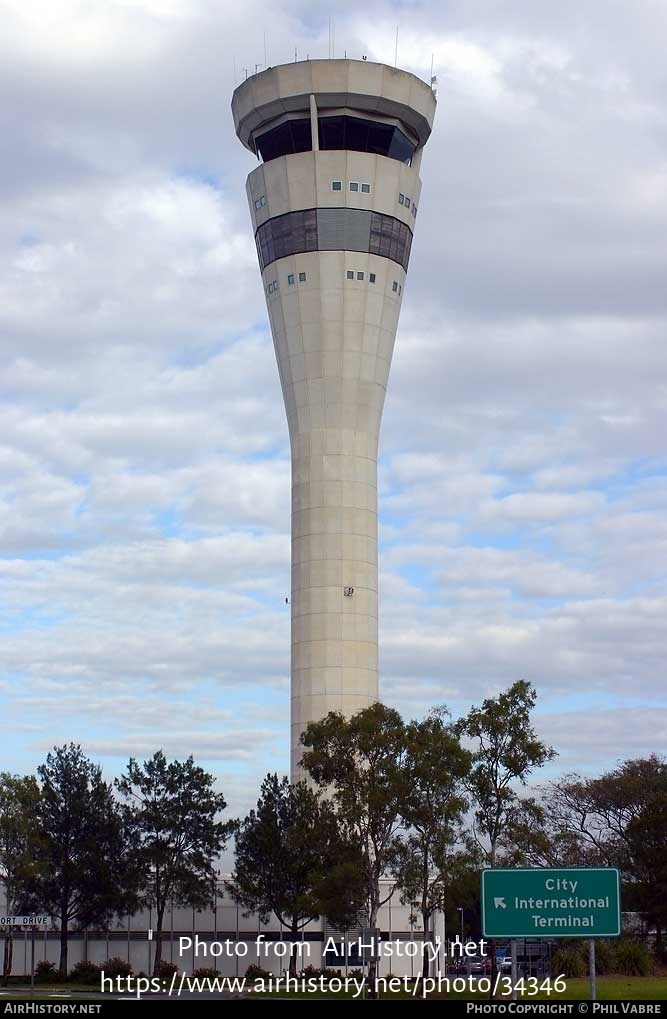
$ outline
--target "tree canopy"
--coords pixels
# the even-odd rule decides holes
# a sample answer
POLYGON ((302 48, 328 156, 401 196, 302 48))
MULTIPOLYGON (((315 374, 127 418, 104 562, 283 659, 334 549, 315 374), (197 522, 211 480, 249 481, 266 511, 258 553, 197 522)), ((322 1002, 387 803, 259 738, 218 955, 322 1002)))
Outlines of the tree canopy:
POLYGON ((231 822, 224 823, 216 819, 226 805, 224 796, 214 790, 214 777, 195 764, 191 755, 185 762, 168 761, 161 749, 141 765, 131 757, 126 772, 115 784, 126 801, 124 813, 125 821, 133 841, 133 853, 139 871, 143 903, 155 909, 156 946, 154 972, 159 972, 165 908, 170 900, 203 908, 213 900, 216 876, 215 862, 231 831, 231 822))
POLYGON ((333 806, 302 782, 291 785, 286 776, 279 780, 277 774, 268 774, 263 782, 257 808, 236 824, 235 865, 234 874, 226 886, 235 899, 250 911, 256 911, 265 922, 271 913, 291 932, 293 943, 290 958, 290 974, 296 970, 296 938, 299 930, 325 912, 330 920, 344 925, 359 911, 361 894, 359 886, 360 860, 354 844, 348 839, 333 806))
POLYGON ((107 925, 113 913, 130 907, 136 902, 134 885, 129 870, 132 858, 128 850, 127 833, 110 785, 102 779, 101 769, 84 755, 80 746, 72 743, 56 748, 37 769, 41 787, 35 806, 35 819, 38 832, 31 889, 35 901, 55 918, 60 926, 60 974, 67 974, 68 938, 71 927, 82 928, 90 924, 107 925))

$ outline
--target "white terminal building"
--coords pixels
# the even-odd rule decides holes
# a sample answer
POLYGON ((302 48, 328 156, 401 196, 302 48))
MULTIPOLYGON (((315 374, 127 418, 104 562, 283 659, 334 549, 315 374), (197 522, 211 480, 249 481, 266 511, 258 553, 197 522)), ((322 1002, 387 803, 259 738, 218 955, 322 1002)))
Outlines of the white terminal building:
POLYGON ((232 107, 237 137, 261 162, 247 179, 247 192, 289 427, 292 462, 291 701, 291 775, 299 779, 300 735, 308 723, 336 710, 348 716, 378 700, 377 452, 380 423, 420 199, 422 150, 430 134, 437 101, 431 87, 409 72, 363 60, 307 60, 268 69, 249 78, 234 91, 232 107))
MULTIPOLYGON (((265 924, 255 915, 244 916, 244 912, 219 882, 211 908, 200 910, 173 904, 165 911, 162 941, 162 959, 177 965, 180 971, 191 973, 198 968, 215 969, 223 976, 244 976, 249 965, 255 964, 274 974, 287 973, 291 934, 273 917, 265 924)), ((155 929, 155 911, 145 910, 132 915, 113 918, 108 930, 71 931, 68 938, 68 967, 70 971, 78 962, 86 961, 101 965, 115 956, 131 963, 135 974, 151 974, 155 955, 155 940, 148 935, 155 929)), ((395 892, 379 912, 379 931, 384 943, 394 946, 394 957, 380 960, 378 975, 418 976, 421 972, 420 944, 423 940, 423 930, 408 908, 400 903, 399 892, 395 892)), ((345 933, 333 928, 322 918, 307 925, 302 932, 298 968, 327 966, 340 968, 342 974, 362 964, 354 951, 355 942, 361 937, 361 927, 345 933), (332 952, 331 939, 345 946, 345 951, 332 952)), ((14 928, 12 975, 30 975, 34 939, 34 962, 49 961, 58 966, 60 951, 60 934, 55 926, 33 930, 14 928)), ((0 916, 10 913, 4 891, 0 886, 0 916)), ((440 914, 436 921, 436 932, 444 938, 444 919, 440 914)), ((7 931, 0 931, 0 973, 3 942, 7 931)))

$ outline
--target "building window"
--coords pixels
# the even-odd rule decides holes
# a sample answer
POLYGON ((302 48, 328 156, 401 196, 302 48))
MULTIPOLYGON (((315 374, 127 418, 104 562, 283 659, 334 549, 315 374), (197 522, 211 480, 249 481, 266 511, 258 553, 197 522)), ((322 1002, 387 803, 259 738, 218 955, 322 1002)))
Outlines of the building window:
POLYGON ((266 204, 266 199, 264 195, 261 196, 261 197, 255 200, 254 204, 256 209, 258 209, 262 207, 266 204))
POLYGON ((392 289, 395 293, 398 289, 398 285, 397 281, 394 281, 393 284, 392 289))
POLYGON ((341 191, 342 189, 342 181, 338 180, 336 180, 331 182, 331 189, 334 191, 341 191))
POLYGON ((302 282, 306 281, 306 273, 304 272, 299 272, 299 281, 302 282))
POLYGON ((413 202, 412 209, 412 215, 416 217, 417 212, 417 208, 415 204, 413 202))
POLYGON ((288 278, 288 285, 293 285, 295 281, 295 277, 294 274, 289 274, 287 280, 288 278))
POLYGON ((265 132, 254 139, 255 144, 263 161, 266 162, 278 157, 293 153, 312 150, 311 129, 310 116, 303 116, 295 120, 289 121, 265 132))
POLYGON ((354 271, 350 270, 349 269, 346 273, 346 275, 347 279, 352 280, 354 279, 354 271))
POLYGON ((361 280, 361 282, 364 278, 364 272, 362 271, 356 273, 357 280, 361 280))
POLYGON ((400 193, 399 194, 399 200, 398 198, 399 204, 403 205, 405 200, 405 198, 404 194, 400 193))
POLYGON ((396 218, 367 210, 347 207, 302 210, 271 218, 258 226, 255 236, 261 270, 278 259, 303 252, 333 250, 364 252, 391 259, 407 271, 413 234, 407 224, 396 218))
POLYGON ((371 192, 371 187, 370 183, 362 183, 361 186, 361 192, 366 194, 370 194, 371 192))
POLYGON ((398 290, 399 295, 401 295, 402 291, 402 287, 403 286, 399 285, 398 290))
POLYGON ((357 182, 351 182, 353 181, 349 182, 349 190, 352 192, 358 192, 359 190, 359 183, 357 182))
POLYGON ((356 117, 344 116, 320 117, 318 118, 319 150, 339 150, 343 149, 373 153, 389 157, 410 165, 415 147, 398 127, 356 117))
POLYGON ((374 273, 370 273, 369 276, 369 282, 373 284, 376 282, 376 274, 374 273))

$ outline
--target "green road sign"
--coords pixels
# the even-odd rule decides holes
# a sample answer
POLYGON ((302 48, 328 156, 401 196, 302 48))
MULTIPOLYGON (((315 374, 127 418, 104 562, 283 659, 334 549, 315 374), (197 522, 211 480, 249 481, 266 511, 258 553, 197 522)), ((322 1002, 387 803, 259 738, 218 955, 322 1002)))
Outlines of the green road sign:
POLYGON ((505 938, 612 937, 620 934, 619 870, 608 868, 513 868, 484 870, 481 874, 482 936, 489 938, 505 938))

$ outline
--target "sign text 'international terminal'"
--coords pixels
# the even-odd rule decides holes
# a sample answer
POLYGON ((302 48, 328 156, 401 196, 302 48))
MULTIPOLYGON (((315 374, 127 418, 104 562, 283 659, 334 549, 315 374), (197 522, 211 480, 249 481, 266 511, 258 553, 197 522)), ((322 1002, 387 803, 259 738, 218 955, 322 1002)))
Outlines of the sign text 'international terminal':
POLYGON ((481 878, 482 926, 484 936, 490 938, 505 938, 612 937, 620 934, 619 870, 608 868, 513 868, 483 870, 481 878))

